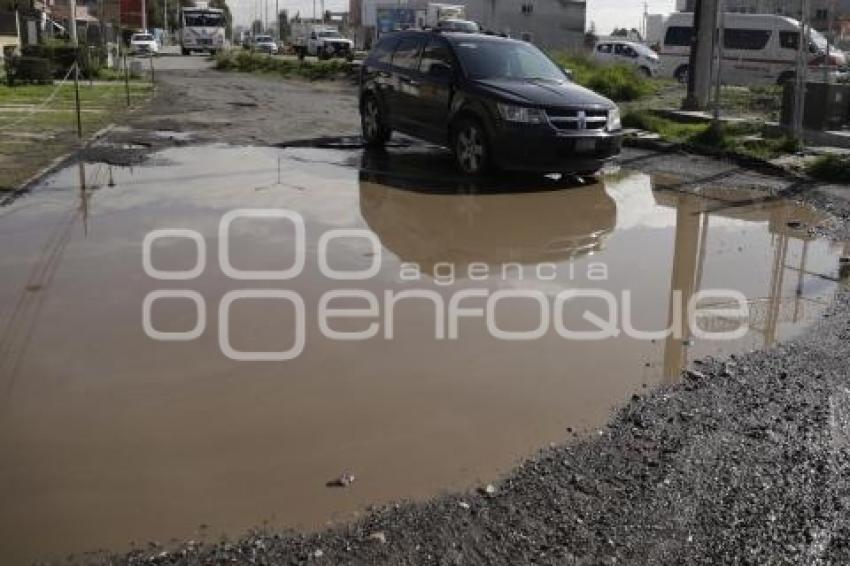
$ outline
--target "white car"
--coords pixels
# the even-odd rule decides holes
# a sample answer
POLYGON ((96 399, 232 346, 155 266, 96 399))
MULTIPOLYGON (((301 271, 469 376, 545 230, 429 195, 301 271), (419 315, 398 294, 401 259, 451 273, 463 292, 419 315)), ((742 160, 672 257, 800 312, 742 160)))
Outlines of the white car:
POLYGON ((153 35, 144 33, 139 33, 131 35, 130 46, 130 52, 136 55, 153 55, 158 54, 159 46, 153 35))
POLYGON ((616 40, 604 40, 598 42, 594 50, 594 58, 605 63, 616 63, 634 66, 643 74, 648 77, 658 75, 660 68, 660 59, 657 53, 646 46, 635 42, 616 40))
POLYGON ((253 50, 273 55, 277 54, 279 49, 277 43, 271 36, 265 35, 257 35, 252 43, 253 50))

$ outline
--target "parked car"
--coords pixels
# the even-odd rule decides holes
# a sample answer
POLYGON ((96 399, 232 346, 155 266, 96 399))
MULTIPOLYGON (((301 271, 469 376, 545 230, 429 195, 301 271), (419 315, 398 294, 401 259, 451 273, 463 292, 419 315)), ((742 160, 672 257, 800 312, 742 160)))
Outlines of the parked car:
POLYGON ((142 33, 132 34, 130 41, 130 53, 137 55, 157 55, 160 46, 152 34, 142 33))
POLYGON ((619 109, 612 101, 570 81, 567 74, 538 49, 526 42, 482 34, 444 33, 429 31, 405 31, 382 36, 361 68, 360 107, 363 136, 368 146, 382 146, 397 131, 450 148, 461 171, 469 175, 482 175, 492 166, 507 169, 592 175, 621 151, 622 133, 619 109))
MULTIPOLYGON (((800 40, 800 23, 790 18, 776 15, 727 13, 724 17, 723 61, 721 67, 721 76, 724 83, 745 86, 757 84, 782 84, 794 77, 800 40)), ((693 13, 674 13, 667 20, 662 38, 660 54, 663 74, 684 82, 688 80, 690 50, 693 33, 693 13)), ((821 67, 825 65, 835 70, 845 67, 847 63, 844 53, 833 46, 829 46, 826 38, 815 30, 810 30, 806 48, 810 67, 821 67), (824 59, 829 50, 829 60, 824 59)))
POLYGON ((256 35, 251 42, 251 47, 254 51, 266 53, 274 55, 278 53, 279 48, 274 38, 268 35, 256 35))
POLYGON ((660 60, 658 54, 646 46, 635 42, 616 40, 605 40, 598 42, 594 50, 594 58, 603 63, 628 65, 636 68, 647 77, 655 76, 659 72, 660 60))

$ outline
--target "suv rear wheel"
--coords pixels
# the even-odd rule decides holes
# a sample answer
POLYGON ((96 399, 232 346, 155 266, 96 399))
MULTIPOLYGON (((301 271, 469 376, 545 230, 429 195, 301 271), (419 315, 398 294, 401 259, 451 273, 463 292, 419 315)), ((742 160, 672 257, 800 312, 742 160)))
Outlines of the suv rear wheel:
POLYGON ((362 136, 367 146, 374 147, 381 147, 388 141, 391 135, 391 130, 386 126, 383 115, 377 100, 373 95, 369 95, 364 99, 361 115, 362 136))
POLYGON ((490 149, 484 128, 476 119, 464 118, 459 121, 453 131, 452 147, 457 165, 464 174, 472 176, 482 175, 489 169, 490 159, 490 149))

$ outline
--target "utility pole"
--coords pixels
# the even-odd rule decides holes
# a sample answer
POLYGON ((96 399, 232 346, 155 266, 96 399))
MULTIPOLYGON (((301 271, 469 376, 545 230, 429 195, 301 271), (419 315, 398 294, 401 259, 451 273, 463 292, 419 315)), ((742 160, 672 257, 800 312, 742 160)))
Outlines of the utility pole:
POLYGON ((715 83, 714 116, 715 126, 719 128, 720 122, 721 102, 722 71, 724 52, 725 30, 725 0, 718 0, 717 20, 717 38, 715 42, 716 61, 715 66, 715 83))
POLYGON ((804 140, 804 130, 805 94, 807 79, 807 60, 809 37, 810 35, 808 26, 809 8, 809 0, 801 0, 801 6, 800 35, 798 48, 797 65, 797 71, 795 74, 795 100, 793 118, 793 127, 794 137, 802 143, 804 140))
POLYGON ((712 63, 716 30, 718 6, 718 0, 697 0, 694 12, 694 36, 692 41, 688 71, 688 92, 687 97, 683 103, 683 108, 689 110, 705 110, 708 106, 711 92, 712 76, 712 63))
POLYGON ((163 44, 167 46, 169 42, 168 39, 169 30, 168 21, 168 0, 163 0, 164 4, 163 26, 164 32, 164 39, 163 44))
POLYGON ((281 35, 281 19, 278 0, 275 0, 275 10, 276 20, 277 40, 280 41, 282 40, 281 35))
POLYGON ((147 23, 146 4, 146 0, 141 0, 141 16, 142 30, 147 32, 147 23))
POLYGON ((71 42, 74 46, 78 46, 78 40, 76 18, 76 0, 69 0, 69 10, 70 14, 69 31, 70 38, 71 42))
POLYGON ((833 0, 829 3, 827 17, 827 31, 826 35, 827 43, 824 68, 824 82, 831 83, 832 75, 831 70, 832 64, 831 47, 833 40, 833 32, 835 4, 835 0, 833 0))

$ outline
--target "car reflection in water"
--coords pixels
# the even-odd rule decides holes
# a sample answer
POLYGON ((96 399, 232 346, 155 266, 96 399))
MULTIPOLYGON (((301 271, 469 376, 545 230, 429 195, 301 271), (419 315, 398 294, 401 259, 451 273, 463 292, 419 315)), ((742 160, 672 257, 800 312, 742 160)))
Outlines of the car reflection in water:
POLYGON ((434 276, 435 265, 449 263, 461 274, 473 263, 484 263, 489 265, 559 263, 602 250, 606 239, 615 229, 617 214, 616 204, 600 183, 540 176, 508 175, 475 184, 457 177, 450 165, 426 154, 403 153, 391 155, 366 154, 360 177, 360 207, 362 217, 386 247, 404 262, 417 264, 423 272, 434 276))

